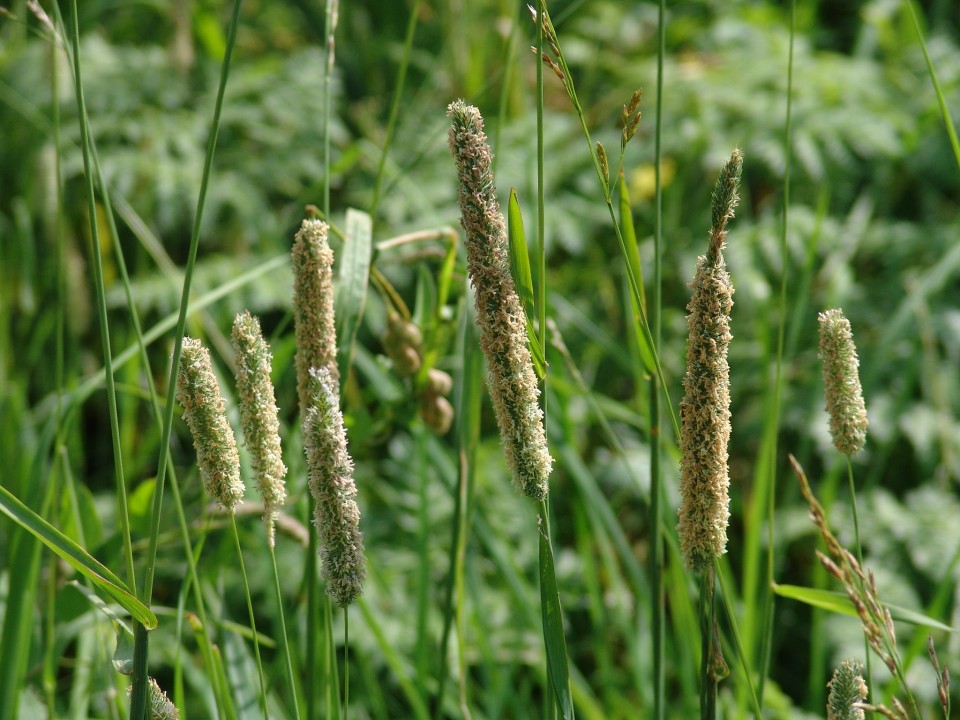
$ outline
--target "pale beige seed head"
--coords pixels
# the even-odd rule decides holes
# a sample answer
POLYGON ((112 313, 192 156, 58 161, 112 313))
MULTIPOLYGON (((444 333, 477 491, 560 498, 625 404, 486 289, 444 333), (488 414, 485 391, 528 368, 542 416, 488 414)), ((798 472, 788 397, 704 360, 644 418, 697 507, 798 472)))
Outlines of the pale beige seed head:
POLYGON ((532 499, 541 500, 546 496, 552 463, 547 447, 543 413, 539 405, 539 388, 527 342, 526 319, 510 272, 508 244, 504 221, 497 198, 492 169, 492 156, 478 109, 460 100, 449 105, 447 115, 453 120, 448 139, 460 180, 459 200, 462 224, 466 234, 467 270, 476 295, 477 320, 481 333, 480 341, 489 369, 488 383, 503 443, 507 464, 519 488, 532 499))
POLYGON ((347 449, 347 442, 337 389, 333 383, 328 368, 311 370, 311 400, 306 412, 304 437, 309 477, 309 488, 316 504, 315 523, 319 541, 322 564, 322 575, 327 585, 327 593, 341 606, 349 605, 361 594, 365 571, 365 560, 362 534, 359 529, 360 513, 356 500, 357 493, 353 478, 354 465, 347 449))
POLYGON ((282 460, 278 414, 274 389, 271 379, 272 357, 270 349, 262 335, 259 321, 247 311, 236 315, 232 331, 232 340, 236 355, 236 377, 240 408, 241 426, 245 442, 250 455, 252 468, 265 506, 264 521, 270 547, 274 546, 276 517, 286 498, 284 480, 287 470, 282 460))
POLYGON ((841 452, 849 456, 859 452, 864 447, 868 425, 868 420, 858 372, 859 363, 850 324, 840 309, 830 309, 818 315, 820 340, 819 353, 821 359, 827 412, 830 418, 830 430, 835 447, 841 452))
POLYGON ((209 352, 198 339, 184 337, 177 384, 177 397, 184 410, 183 417, 193 437, 196 450, 200 475, 207 493, 223 507, 232 512, 244 495, 244 486, 240 476, 239 456, 234 435, 226 416, 225 407, 213 371, 209 352))
POLYGON ((845 660, 834 672, 832 678, 827 685, 829 692, 827 703, 827 720, 863 720, 865 716, 863 710, 858 705, 866 700, 868 692, 866 682, 862 676, 863 666, 860 662, 852 660, 845 660))
POLYGON ((688 569, 702 571, 726 551, 729 499, 728 445, 731 430, 728 349, 732 337, 730 328, 733 288, 722 253, 728 220, 733 217, 742 163, 740 152, 735 151, 721 173, 713 193, 713 220, 707 254, 699 258, 688 307, 688 339, 683 399, 680 406, 681 438, 681 500, 678 529, 681 552, 688 569))
POLYGON ((337 364, 337 344, 334 309, 333 272, 334 254, 328 243, 328 225, 322 221, 315 219, 305 219, 296 235, 291 255, 294 278, 294 292, 293 301, 296 347, 297 384, 301 413, 308 407, 311 397, 310 368, 327 368, 334 385, 339 386, 339 372, 337 364))

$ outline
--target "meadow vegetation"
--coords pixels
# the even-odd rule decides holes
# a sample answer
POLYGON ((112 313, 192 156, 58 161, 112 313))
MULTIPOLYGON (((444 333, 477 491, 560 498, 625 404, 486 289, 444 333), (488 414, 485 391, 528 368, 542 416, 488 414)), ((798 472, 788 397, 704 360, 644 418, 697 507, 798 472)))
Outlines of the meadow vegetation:
POLYGON ((770 718, 951 717, 950 668, 960 668, 960 241, 960 6, 951 0, 778 3, 760 0, 624 3, 614 0, 387 2, 173 0, 168 3, 9 0, 0 18, 0 720, 51 718, 770 718))

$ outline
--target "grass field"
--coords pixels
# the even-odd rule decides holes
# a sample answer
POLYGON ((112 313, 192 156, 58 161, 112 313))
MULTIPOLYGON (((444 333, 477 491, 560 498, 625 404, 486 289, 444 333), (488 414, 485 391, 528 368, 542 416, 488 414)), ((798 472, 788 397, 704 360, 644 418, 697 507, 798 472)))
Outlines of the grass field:
POLYGON ((862 675, 877 717, 950 718, 960 580, 960 212, 960 6, 950 0, 827 3, 570 1, 533 8, 515 2, 139 2, 10 0, 0 17, 0 720, 27 718, 858 718, 862 675), (234 318, 245 309, 260 321, 265 349, 247 324, 234 318), (148 676, 176 708, 163 716, 148 676), (323 235, 316 258, 293 243, 323 235), (841 307, 853 337, 828 314, 841 307), (275 545, 263 524, 276 511, 275 545))

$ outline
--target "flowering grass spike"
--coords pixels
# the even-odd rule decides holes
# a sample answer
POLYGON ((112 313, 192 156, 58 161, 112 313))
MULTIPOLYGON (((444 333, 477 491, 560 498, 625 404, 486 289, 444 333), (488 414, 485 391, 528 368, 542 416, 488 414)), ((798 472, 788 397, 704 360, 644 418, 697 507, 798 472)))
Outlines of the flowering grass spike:
POLYGON ((309 477, 309 489, 316 503, 315 523, 318 534, 322 564, 322 574, 327 584, 327 593, 341 606, 349 605, 361 594, 365 571, 364 543, 359 527, 360 515, 353 476, 354 465, 347 449, 347 440, 336 387, 327 368, 311 370, 311 401, 305 415, 305 445, 309 477))
POLYGON ((244 495, 244 485, 240 477, 239 456, 234 435, 225 414, 225 407, 212 368, 209 352, 198 339, 184 337, 177 384, 177 397, 184 409, 183 417, 191 432, 197 453, 200 475, 207 493, 223 507, 232 512, 244 495))
POLYGON ((489 388, 503 442, 507 464, 519 488, 528 496, 539 501, 546 497, 552 460, 548 452, 542 411, 538 403, 539 389, 526 336, 526 318, 509 269, 509 253, 505 224, 497 198, 491 164, 492 158, 479 109, 457 100, 448 107, 448 116, 452 121, 449 143, 457 167, 460 183, 459 200, 462 224, 466 233, 467 269, 476 294, 477 319, 481 332, 480 342, 489 367, 489 388))
POLYGON ((858 371, 859 363, 850 324, 840 309, 830 309, 818 315, 820 340, 819 352, 823 365, 823 378, 826 400, 826 406, 830 419, 830 430, 835 447, 841 452, 849 456, 859 452, 865 444, 868 421, 858 371))
POLYGON ((297 387, 301 413, 305 413, 312 397, 310 368, 327 368, 335 388, 339 385, 332 271, 334 256, 328 242, 328 224, 316 219, 305 219, 296 235, 291 255, 294 278, 294 296, 293 300, 296 348, 297 387))
POLYGON ((283 463, 279 431, 278 411, 271 377, 272 355, 262 335, 259 321, 248 312, 237 314, 233 325, 232 340, 236 355, 236 377, 240 408, 241 426, 253 469, 265 508, 264 519, 270 547, 274 545, 276 517, 286 498, 284 479, 287 469, 283 463))
POLYGON ((703 571, 717 557, 725 552, 729 514, 728 444, 731 430, 728 349, 732 336, 730 332, 730 315, 734 290, 722 254, 728 221, 732 218, 739 199, 737 194, 742 166, 742 154, 735 149, 718 178, 713 194, 712 226, 706 255, 699 258, 696 273, 691 285, 693 292, 687 308, 689 334, 686 359, 687 367, 683 383, 685 394, 680 406, 681 436, 681 500, 678 529, 681 551, 688 569, 703 571))

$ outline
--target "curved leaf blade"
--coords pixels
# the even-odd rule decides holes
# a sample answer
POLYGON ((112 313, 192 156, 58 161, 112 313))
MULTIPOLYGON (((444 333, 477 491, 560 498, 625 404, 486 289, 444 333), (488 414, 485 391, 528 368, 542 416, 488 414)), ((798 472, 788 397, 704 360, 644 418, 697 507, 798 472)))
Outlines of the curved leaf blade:
POLYGON ((158 622, 156 616, 148 607, 131 594, 125 583, 110 570, 85 550, 25 505, 5 488, 0 485, 0 510, 23 528, 32 534, 76 570, 86 577, 130 613, 132 617, 149 630, 156 629, 158 622))
POLYGON ((508 206, 508 241, 511 273, 525 314, 528 340, 538 378, 544 378, 546 370, 546 363, 543 351, 533 325, 533 318, 537 317, 535 298, 529 252, 522 218, 522 214, 515 188, 511 188, 508 206))
POLYGON ((349 207, 346 214, 344 244, 340 257, 339 276, 340 280, 336 295, 336 308, 338 337, 340 350, 339 367, 341 376, 345 377, 352 361, 357 334, 363 317, 372 257, 372 219, 367 213, 349 207))

